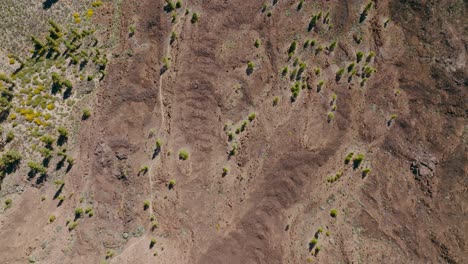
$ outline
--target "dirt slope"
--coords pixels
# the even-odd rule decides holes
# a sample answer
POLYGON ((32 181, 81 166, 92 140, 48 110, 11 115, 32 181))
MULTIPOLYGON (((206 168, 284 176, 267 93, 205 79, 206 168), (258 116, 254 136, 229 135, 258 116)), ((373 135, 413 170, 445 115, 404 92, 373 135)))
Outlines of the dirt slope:
MULTIPOLYGON (((267 1, 267 9, 262 13, 263 2, 242 0, 220 1, 211 0, 185 1, 177 11, 177 23, 171 23, 171 13, 164 12, 165 0, 106 2, 95 20, 109 31, 101 36, 108 39, 112 33, 111 19, 120 11, 118 46, 109 51, 113 54, 107 76, 92 99, 81 103, 93 109, 93 116, 82 122, 72 142, 75 164, 67 176, 62 193, 70 197, 60 207, 52 198, 57 189, 51 183, 39 186, 23 183, 24 191, 16 194, 12 183, 5 179, 2 196, 14 198, 13 206, 0 214, 0 257, 4 263, 101 263, 306 263, 467 263, 468 203, 466 48, 466 3, 462 1, 376 1, 363 23, 358 22, 367 1, 305 1, 301 10, 297 11, 298 1, 267 1), (336 72, 355 62, 357 51, 376 53, 367 64, 378 70, 361 85, 362 73, 348 81, 347 75, 336 81, 336 72), (297 81, 289 79, 296 58, 308 65, 299 82, 306 87, 291 101, 291 87, 297 81), (78 226, 69 232, 65 221, 73 218, 74 208, 92 206, 95 214, 78 220, 78 226), (356 168, 344 162, 349 152, 364 155, 364 160, 356 168), (309 32, 307 28, 312 16, 323 11, 319 24, 309 32), (306 39, 316 39, 315 47, 302 47, 306 39), (293 41, 297 41, 297 47, 290 59, 288 52, 293 41), (187 161, 179 158, 180 149, 190 153, 187 161), (322 23, 326 11, 330 11, 330 24, 322 23), (199 22, 191 23, 193 11, 200 15, 199 22), (163 58, 170 58, 170 67, 164 71, 163 58), (309 245, 320 227, 317 245, 309 245), (341 172, 341 176, 332 183, 326 179, 341 172), (255 63, 254 72, 248 73, 248 61, 255 63), (246 125, 242 132, 234 133, 245 119, 246 125), (228 155, 234 143, 237 147, 237 155, 228 155), (286 77, 280 73, 286 64, 290 68, 286 77), (134 24, 137 32, 129 37, 129 27, 134 24), (333 52, 326 49, 334 41, 338 42, 333 52), (58 216, 54 223, 47 223, 52 213, 58 216), (161 149, 156 148, 157 138, 163 143, 161 149), (257 113, 252 121, 247 120, 250 113, 257 113), (316 52, 317 45, 323 45, 324 51, 316 52), (175 180, 175 187, 169 188, 169 180, 175 180), (329 216, 332 209, 337 211, 337 217, 329 216), (322 80, 326 81, 319 90, 316 85, 322 80), (366 176, 361 171, 366 168, 372 169, 366 176), (233 132, 233 141, 228 140, 228 132, 233 132), (178 37, 171 43, 171 31, 178 37), (255 39, 261 40, 258 48, 254 47, 255 39), (139 172, 143 166, 148 166, 147 172, 139 172), (49 198, 43 202, 39 200, 44 194, 49 198), (363 36, 360 44, 353 38, 363 36), (224 166, 230 171, 223 176, 224 166), (110 249, 112 256, 104 258, 110 249), (320 75, 313 73, 318 66, 320 75)), ((362 61, 356 68, 365 67, 362 61)))

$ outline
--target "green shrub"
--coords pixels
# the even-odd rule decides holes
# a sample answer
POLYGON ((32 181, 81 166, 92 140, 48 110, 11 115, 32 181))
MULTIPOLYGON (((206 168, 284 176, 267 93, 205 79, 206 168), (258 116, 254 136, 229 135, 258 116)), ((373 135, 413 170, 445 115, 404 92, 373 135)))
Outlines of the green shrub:
POLYGON ((156 238, 152 238, 150 242, 150 248, 153 248, 156 243, 156 238))
POLYGON ((78 225, 78 222, 74 221, 72 223, 71 221, 68 225, 69 232, 70 231, 71 231, 75 229, 78 225))
POLYGON ((364 9, 361 13, 359 22, 361 23, 364 22, 367 17, 370 10, 373 6, 373 1, 369 1, 367 5, 366 5, 364 9))
POLYGON ((367 167, 368 168, 364 168, 362 171, 362 177, 365 177, 370 173, 371 169, 367 167))
POLYGON ((364 155, 362 154, 358 154, 353 160, 353 166, 354 168, 358 168, 364 159, 364 155))
POLYGON ((182 160, 187 160, 189 157, 189 153, 185 150, 180 150, 179 153, 179 159, 182 160))
POLYGON ((156 221, 152 221, 151 224, 151 230, 153 230, 157 228, 158 226, 158 222, 156 221))
POLYGON ((283 77, 286 76, 289 70, 288 66, 285 66, 282 70, 281 74, 282 74, 283 77))
POLYGON ((170 44, 174 43, 177 39, 178 38, 176 32, 173 31, 172 33, 171 31, 170 44))
POLYGON ((248 119, 251 123, 256 117, 256 113, 251 113, 250 115, 249 113, 248 119))
POLYGON ((345 164, 349 164, 349 163, 351 160, 354 154, 355 153, 352 152, 348 153, 348 154, 345 158, 344 162, 345 164))
POLYGON ((91 111, 88 109, 86 108, 82 110, 82 119, 84 120, 88 119, 91 115, 91 111))
POLYGON ((315 249, 315 256, 317 256, 321 249, 320 246, 317 246, 315 249))
POLYGON ((147 165, 145 165, 141 167, 139 171, 139 174, 146 174, 148 172, 149 168, 147 165))
POLYGON ((13 202, 11 198, 9 198, 4 201, 5 207, 5 209, 11 208, 13 202))
POLYGON ((316 233, 316 234, 320 234, 323 233, 323 228, 320 227, 320 229, 319 227, 316 233))
POLYGON ((277 96, 276 95, 273 99, 273 104, 274 106, 278 105, 279 101, 279 97, 277 96))
POLYGON ((180 0, 179 0, 175 3, 177 4, 175 5, 177 9, 181 8, 182 6, 182 4, 180 0))
POLYGON ((227 167, 223 167, 222 177, 223 175, 223 177, 227 175, 229 173, 229 169, 227 167))
POLYGON ((295 52, 297 47, 297 42, 295 41, 293 41, 290 46, 288 50, 288 56, 291 57, 292 57, 292 54, 293 56, 295 52))
POLYGON ((131 25, 129 28, 129 36, 131 37, 135 35, 136 31, 136 27, 135 25, 131 25))
POLYGON ((98 7, 102 6, 103 2, 100 0, 98 0, 91 3, 92 7, 98 7))
POLYGON ((291 87, 291 90, 292 94, 291 99, 293 102, 296 101, 298 96, 299 96, 301 89, 300 84, 301 83, 297 82, 291 87))
POLYGON ((297 7, 297 11, 300 11, 302 9, 304 2, 304 0, 300 0, 298 6, 297 7))
POLYGON ((254 45, 256 48, 259 48, 261 44, 259 39, 256 39, 254 45))
POLYGON ((336 101, 337 100, 337 96, 336 93, 332 93, 332 101, 336 101))
POLYGON ((247 64, 247 74, 251 74, 253 71, 255 67, 255 64, 251 61, 250 60, 247 64))
POLYGON ((366 62, 368 62, 368 63, 372 61, 372 60, 375 56, 376 55, 375 52, 371 51, 370 51, 366 58, 366 62))
POLYGON ((363 58, 364 55, 363 52, 360 51, 356 53, 356 59, 357 63, 361 62, 363 58))
POLYGON ((108 259, 112 258, 114 255, 114 251, 112 250, 108 250, 107 249, 105 258, 108 259))
POLYGON ((6 138, 6 142, 8 143, 14 140, 15 136, 13 132, 11 131, 7 133, 6 138))
POLYGON ((324 49, 322 45, 320 45, 315 49, 315 53, 316 55, 323 51, 323 49, 324 49))
POLYGON ((386 19, 384 22, 384 28, 388 28, 387 27, 390 21, 390 19, 386 19))
POLYGON ((199 22, 200 17, 199 14, 195 13, 192 14, 191 23, 193 24, 199 22))
POLYGON ((45 175, 47 173, 47 169, 42 165, 39 163, 34 162, 30 161, 32 162, 28 162, 28 167, 29 167, 32 174, 36 174, 39 173, 43 175, 45 175))
POLYGON ((310 248, 312 248, 316 246, 318 242, 319 241, 315 238, 314 238, 310 240, 309 244, 310 248))
POLYGON ((394 120, 398 117, 397 114, 393 114, 390 116, 390 120, 394 120))
POLYGON ((336 218, 338 213, 336 209, 332 209, 330 212, 330 216, 334 218, 336 218))
POLYGON ((336 73, 337 78, 338 77, 342 77, 343 73, 344 75, 345 69, 344 68, 340 68, 336 73))
POLYGON ((77 219, 81 217, 84 212, 82 208, 77 208, 74 210, 75 218, 77 219))
POLYGON ((64 127, 59 127, 57 130, 60 136, 65 137, 65 138, 68 137, 68 130, 64 127))
POLYGON ((150 201, 149 200, 145 200, 143 206, 144 210, 147 210, 150 206, 150 201))
POLYGON ((337 41, 332 42, 329 46, 328 49, 330 52, 334 51, 337 45, 337 41))
POLYGON ((237 153, 237 146, 236 144, 232 144, 231 147, 231 149, 229 153, 229 156, 235 156, 237 153))
POLYGON ((61 186, 65 184, 64 180, 55 180, 54 183, 56 186, 61 186))
POLYGON ((161 149, 163 143, 161 139, 157 139, 155 143, 156 145, 156 147, 157 149, 161 149))
POLYGON ((324 84, 324 83, 323 79, 321 82, 320 80, 318 84, 317 85, 317 90, 319 91, 323 88, 324 84))
POLYGON ((92 209, 89 213, 88 211, 88 215, 89 217, 93 217, 94 216, 94 212, 92 209))
POLYGON ((171 179, 168 184, 168 188, 171 189, 173 189, 175 187, 176 183, 175 179, 171 179))
POLYGON ((67 162, 70 166, 74 164, 74 159, 71 157, 67 157, 66 162, 67 160, 67 162))
POLYGON ((317 15, 314 15, 311 19, 308 26, 308 31, 310 32, 317 24, 318 19, 319 19, 317 15))
POLYGON ((176 9, 176 4, 170 0, 166 0, 166 6, 164 8, 165 11, 169 13, 170 12, 176 9))
POLYGON ((51 148, 51 147, 55 140, 52 136, 48 135, 45 135, 40 138, 40 141, 44 143, 47 148, 51 148))
POLYGON ((54 215, 50 215, 49 219, 49 223, 53 223, 56 219, 56 216, 54 215))

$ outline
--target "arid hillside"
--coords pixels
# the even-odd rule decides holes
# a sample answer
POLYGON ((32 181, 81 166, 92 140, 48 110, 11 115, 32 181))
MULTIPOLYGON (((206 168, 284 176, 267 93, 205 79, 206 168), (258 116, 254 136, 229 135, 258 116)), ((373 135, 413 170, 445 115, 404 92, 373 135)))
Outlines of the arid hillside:
POLYGON ((326 263, 468 263, 468 217, 467 28, 465 0, 264 0, 114 0, 92 1, 56 0, 37 1, 0 1, 0 30, 0 95, 1 144, 0 150, 0 263, 101 263, 235 264, 326 263))

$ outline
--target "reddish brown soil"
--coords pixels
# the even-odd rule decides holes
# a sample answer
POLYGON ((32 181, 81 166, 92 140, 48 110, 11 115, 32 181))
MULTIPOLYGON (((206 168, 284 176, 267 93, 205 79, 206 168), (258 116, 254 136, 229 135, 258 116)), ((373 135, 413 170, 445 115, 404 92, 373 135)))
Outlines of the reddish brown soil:
MULTIPOLYGON (((120 41, 105 81, 93 100, 85 103, 93 108, 93 116, 81 124, 74 148, 76 163, 66 181, 63 194, 75 193, 59 207, 51 198, 57 189, 51 184, 40 187, 27 186, 23 193, 15 196, 14 206, 0 215, 0 255, 3 263, 24 263, 31 257, 42 263, 99 263, 110 248, 116 253, 107 263, 307 263, 307 257, 314 263, 468 263, 467 122, 466 24, 463 15, 466 5, 463 1, 376 1, 376 6, 362 25, 357 22, 365 1, 305 1, 303 11, 296 12, 297 1, 280 1, 271 8, 272 17, 260 12, 263 2, 241 0, 219 1, 209 0, 183 1, 188 8, 201 14, 200 22, 194 24, 179 10, 179 22, 173 25, 160 0, 140 1, 123 1, 120 41), (288 64, 287 49, 295 37, 299 42, 297 53, 307 64, 309 77, 314 67, 320 66, 327 85, 321 92, 304 89, 295 103, 290 101, 292 83, 279 73, 288 64), (336 70, 354 60, 357 50, 377 52, 373 66, 378 70, 363 87, 333 80, 336 70), (331 10, 332 31, 322 34, 306 32, 311 13, 331 10), (239 153, 228 158, 230 147, 224 125, 237 127, 253 111, 258 115, 237 138, 239 153), (338 48, 329 55, 303 51, 302 44, 307 37, 326 45, 333 40, 339 40, 338 48), (93 217, 79 220, 78 228, 69 232, 65 225, 76 207, 91 205, 96 213, 93 217), (373 169, 364 179, 360 171, 342 163, 349 151, 365 154, 364 165, 373 169), (317 257, 311 254, 308 244, 320 226, 324 231, 318 239, 321 250, 317 257), (337 111, 332 122, 327 122, 332 92, 337 94, 337 111), (162 57, 172 57, 171 68, 161 76, 162 57), (156 138, 164 142, 161 152, 152 160, 156 138), (187 161, 178 160, 179 149, 185 149, 191 154, 187 161), (365 37, 360 46, 354 42, 352 35, 361 31, 365 37), (325 180, 341 170, 344 175, 333 184, 325 180), (247 61, 255 61, 256 67, 251 75, 246 74, 247 61), (128 28, 135 20, 137 31, 134 37, 128 37, 128 28), (160 226, 151 232, 150 214, 154 215, 160 226), (170 46, 170 31, 178 32, 179 38, 170 46), (148 174, 137 174, 142 165, 149 165, 148 174), (176 179, 176 187, 169 191, 167 186, 170 179, 176 179), (56 223, 46 224, 51 213, 57 216, 56 223), (386 29, 382 25, 387 16, 393 18, 386 29), (336 218, 329 217, 331 208, 339 211, 336 218), (256 37, 263 43, 258 49, 253 46, 256 37), (387 122, 393 113, 397 118, 389 127, 387 122), (278 106, 271 104, 275 96, 281 97, 278 106), (222 167, 229 167, 229 175, 222 176, 222 167), (149 209, 142 208, 145 200, 152 201, 149 209), (150 250, 150 239, 157 238, 156 245, 150 250), (47 195, 48 199, 40 203, 41 195, 47 195), (86 198, 80 206, 79 196, 86 198)), ((114 14, 103 10, 99 21, 104 24, 114 14)))

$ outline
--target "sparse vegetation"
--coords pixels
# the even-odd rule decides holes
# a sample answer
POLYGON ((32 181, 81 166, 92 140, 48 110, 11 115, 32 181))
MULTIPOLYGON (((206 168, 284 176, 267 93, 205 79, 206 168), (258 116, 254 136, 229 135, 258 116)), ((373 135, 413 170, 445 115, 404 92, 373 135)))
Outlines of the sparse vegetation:
POLYGON ((227 167, 223 167, 222 175, 223 177, 227 175, 229 173, 229 169, 227 167))
POLYGON ((338 214, 337 210, 336 209, 332 209, 330 212, 330 216, 334 218, 336 218, 338 214))
POLYGON ((56 219, 56 216, 54 215, 50 215, 49 219, 49 223, 53 223, 56 219))

